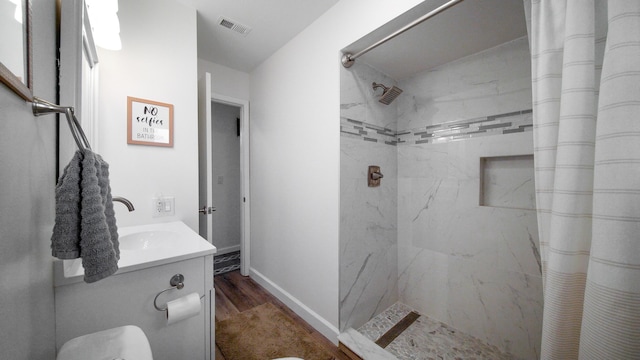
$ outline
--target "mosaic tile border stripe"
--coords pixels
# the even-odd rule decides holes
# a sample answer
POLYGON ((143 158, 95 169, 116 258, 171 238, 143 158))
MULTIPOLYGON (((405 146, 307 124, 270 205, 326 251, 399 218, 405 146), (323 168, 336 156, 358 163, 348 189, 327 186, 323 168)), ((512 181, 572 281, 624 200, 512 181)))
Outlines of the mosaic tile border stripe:
POLYGON ((439 143, 486 136, 490 136, 533 131, 532 109, 492 115, 485 117, 438 124, 395 132, 390 129, 347 118, 341 116, 341 136, 361 139, 367 141, 386 144, 393 146, 407 144, 439 143))
POLYGON ((361 139, 365 141, 376 142, 395 146, 397 143, 397 132, 391 129, 378 126, 364 122, 342 117, 341 118, 341 135, 361 139))

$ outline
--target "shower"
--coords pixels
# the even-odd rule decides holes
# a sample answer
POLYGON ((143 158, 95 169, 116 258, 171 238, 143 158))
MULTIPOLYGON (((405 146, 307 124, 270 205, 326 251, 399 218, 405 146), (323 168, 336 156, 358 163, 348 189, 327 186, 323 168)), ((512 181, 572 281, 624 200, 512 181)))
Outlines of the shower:
MULTIPOLYGON (((437 351, 442 357, 465 358, 465 354, 488 354, 477 358, 539 359, 542 340, 543 291, 536 204, 533 129, 531 54, 523 3, 497 0, 464 1, 399 37, 399 23, 414 24, 417 18, 447 0, 427 1, 344 48, 340 76, 340 132, 339 327, 342 339, 362 335, 374 344, 371 349, 381 349, 386 329, 395 329, 387 334, 399 336, 384 350, 400 358, 424 358, 437 351), (380 167, 384 175, 379 187, 368 187, 365 178, 371 165, 380 167), (456 330, 439 332, 426 325, 429 318, 456 330), (384 32, 392 34, 369 45, 384 32), (458 342, 457 336, 475 340, 458 342), (388 46, 375 47, 390 39, 388 46), (478 19, 464 23, 460 19, 478 19), (479 344, 491 345, 491 351, 479 344), (488 33, 489 24, 496 32, 488 33), (453 346, 446 351, 444 343, 453 346)), ((341 344, 361 349, 365 342, 354 342, 341 344)))
POLYGON ((384 88, 383 93, 379 99, 379 102, 384 103, 382 104, 388 105, 397 97, 404 91, 399 88, 395 86, 393 86, 389 88, 382 84, 379 84, 375 82, 372 83, 373 90, 376 90, 378 88, 384 88))

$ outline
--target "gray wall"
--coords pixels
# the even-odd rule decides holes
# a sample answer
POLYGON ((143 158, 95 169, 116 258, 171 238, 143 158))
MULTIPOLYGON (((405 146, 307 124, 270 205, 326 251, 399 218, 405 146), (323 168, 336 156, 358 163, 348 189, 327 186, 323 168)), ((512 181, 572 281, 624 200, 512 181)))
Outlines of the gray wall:
MULTIPOLYGON (((54 319, 52 261, 49 241, 54 220, 54 203, 56 136, 54 116, 50 115, 35 119, 28 104, 4 86, 0 85, 0 191, 0 282, 0 347, 3 359, 55 359, 55 328, 54 319)), ((56 55, 55 18, 55 1, 33 1, 34 94, 48 100, 56 101, 56 82, 55 61, 56 55)))

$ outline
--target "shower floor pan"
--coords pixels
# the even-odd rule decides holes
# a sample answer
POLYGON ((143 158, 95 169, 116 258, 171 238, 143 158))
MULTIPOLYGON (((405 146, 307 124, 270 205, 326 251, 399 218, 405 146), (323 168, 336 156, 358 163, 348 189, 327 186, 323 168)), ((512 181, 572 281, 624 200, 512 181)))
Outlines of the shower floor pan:
POLYGON ((396 303, 357 330, 350 329, 339 336, 340 348, 353 359, 366 359, 433 360, 447 360, 460 359, 471 360, 492 359, 502 360, 513 359, 510 355, 502 353, 497 347, 485 343, 480 340, 427 317, 420 315, 404 304, 396 303))

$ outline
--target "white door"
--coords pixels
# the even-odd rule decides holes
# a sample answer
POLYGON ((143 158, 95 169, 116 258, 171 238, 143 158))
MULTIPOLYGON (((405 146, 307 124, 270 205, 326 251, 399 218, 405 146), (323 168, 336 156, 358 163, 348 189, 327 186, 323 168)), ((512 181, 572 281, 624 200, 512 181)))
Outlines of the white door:
POLYGON ((239 200, 241 204, 241 239, 240 243, 241 259, 241 275, 249 276, 250 230, 250 205, 249 176, 249 105, 248 101, 212 93, 211 88, 211 73, 205 73, 204 77, 199 80, 199 124, 198 128, 199 136, 199 213, 199 233, 213 244, 213 216, 215 216, 215 205, 213 201, 213 181, 212 110, 212 101, 235 106, 240 108, 240 173, 241 188, 239 200))
POLYGON ((199 110, 198 115, 199 178, 199 210, 200 214, 199 219, 199 231, 200 235, 206 238, 209 242, 213 243, 213 229, 212 225, 213 221, 213 198, 211 189, 213 184, 212 176, 212 161, 211 157, 212 153, 211 94, 211 75, 205 72, 205 76, 199 80, 198 101, 199 110))

